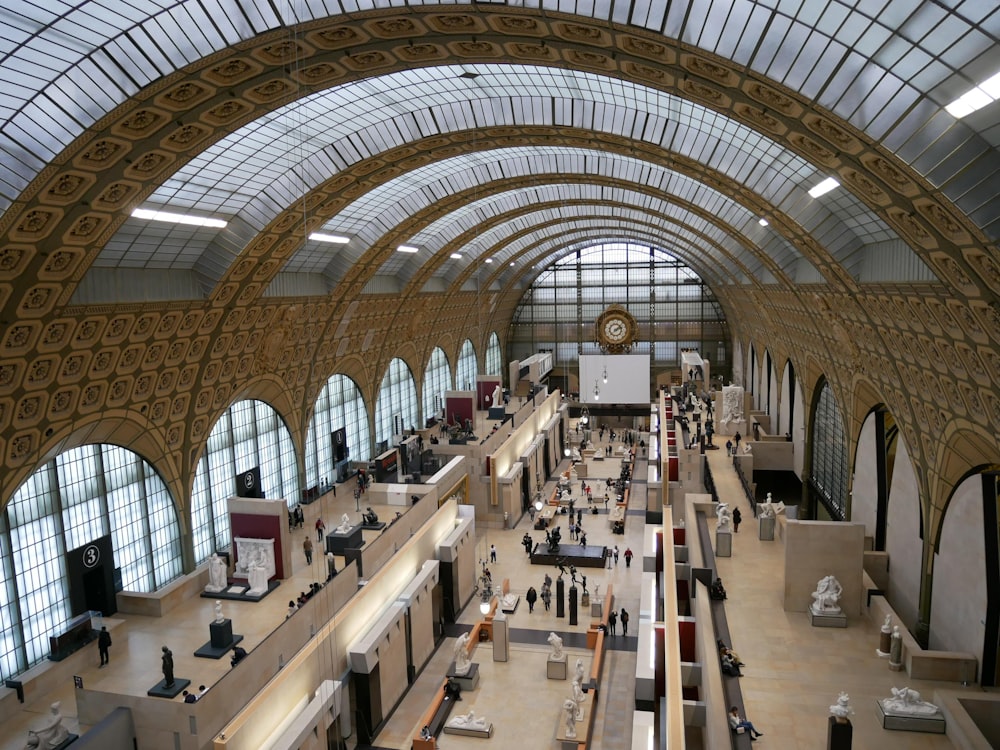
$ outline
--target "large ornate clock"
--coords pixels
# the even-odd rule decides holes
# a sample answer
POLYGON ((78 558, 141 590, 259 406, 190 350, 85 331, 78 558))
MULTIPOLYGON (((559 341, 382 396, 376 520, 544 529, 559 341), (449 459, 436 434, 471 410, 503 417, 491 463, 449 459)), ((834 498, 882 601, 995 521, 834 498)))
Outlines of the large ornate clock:
POLYGON ((602 351, 610 353, 622 353, 630 351, 636 339, 638 332, 638 324, 629 312, 622 305, 611 305, 598 316, 595 328, 596 340, 602 351))

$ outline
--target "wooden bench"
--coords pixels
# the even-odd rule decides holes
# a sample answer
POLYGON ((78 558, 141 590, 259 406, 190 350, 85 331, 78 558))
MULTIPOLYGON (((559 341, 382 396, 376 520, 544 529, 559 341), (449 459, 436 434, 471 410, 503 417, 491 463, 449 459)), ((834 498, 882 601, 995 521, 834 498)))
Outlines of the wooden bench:
POLYGON ((436 691, 435 696, 430 705, 420 719, 418 733, 427 725, 432 735, 430 739, 421 739, 419 735, 413 738, 411 750, 437 750, 436 737, 446 721, 454 702, 446 699, 445 689, 449 680, 445 678, 440 688, 436 691))

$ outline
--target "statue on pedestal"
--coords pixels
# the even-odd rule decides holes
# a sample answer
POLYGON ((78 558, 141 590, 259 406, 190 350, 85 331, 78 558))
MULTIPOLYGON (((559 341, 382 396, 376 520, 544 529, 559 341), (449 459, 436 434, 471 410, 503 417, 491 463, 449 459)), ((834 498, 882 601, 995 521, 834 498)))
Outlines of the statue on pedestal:
POLYGON ((497 384, 492 394, 491 398, 491 402, 492 406, 496 407, 501 401, 502 390, 500 385, 497 384))
POLYGON ((169 688, 173 687, 174 683, 174 665, 171 651, 167 646, 162 646, 161 651, 161 666, 164 679, 164 687, 169 688))
POLYGON ((363 523, 370 525, 376 525, 379 523, 379 519, 376 513, 372 510, 371 506, 367 506, 366 512, 363 515, 363 523))
POLYGON ((68 731, 62 724, 62 716, 60 710, 60 702, 56 701, 50 705, 50 714, 36 721, 28 732, 28 740, 25 746, 25 750, 45 750, 57 747, 65 742, 69 737, 68 731))
POLYGON ((555 661, 560 661, 564 658, 562 637, 551 631, 547 641, 552 649, 548 659, 555 661))
POLYGON ((584 677, 584 668, 583 664, 582 659, 578 658, 575 664, 575 680, 581 684, 582 684, 584 677))
POLYGON ((468 652, 468 646, 470 638, 469 633, 465 632, 457 640, 454 648, 455 674, 459 676, 463 676, 467 674, 471 668, 471 658, 468 652))
POLYGON ((716 532, 732 532, 732 516, 728 504, 720 502, 717 507, 716 511, 718 520, 716 532))
POLYGON ((575 719, 580 722, 583 718, 583 705, 586 696, 583 692, 579 680, 574 679, 572 683, 572 699, 577 707, 575 715, 575 719))
POLYGON ((222 610, 222 604, 221 600, 216 600, 214 605, 215 617, 215 623, 221 623, 225 620, 222 610))
POLYGON ((349 532, 352 528, 352 524, 349 516, 346 512, 342 516, 340 525, 335 529, 336 533, 341 534, 345 534, 349 532))
POLYGON ((213 553, 209 560, 209 573, 210 583, 206 585, 205 590, 211 593, 216 593, 225 589, 228 586, 226 565, 225 560, 217 554, 213 553))
POLYGON ((563 708, 565 712, 565 736, 571 739, 576 738, 576 720, 577 706, 576 702, 570 699, 566 699, 563 704, 563 708))
POLYGON ((489 724, 485 718, 477 717, 472 709, 467 714, 454 717, 446 724, 448 726, 465 729, 474 729, 488 732, 489 724))
POLYGON ((248 582, 250 586, 248 593, 255 595, 268 591, 268 582, 267 571, 265 567, 257 565, 253 565, 248 568, 248 582))
POLYGON ((827 575, 818 582, 817 589, 812 593, 813 603, 810 610, 815 614, 822 615, 833 615, 840 614, 842 610, 839 604, 839 599, 842 593, 842 587, 838 580, 832 575, 827 575))

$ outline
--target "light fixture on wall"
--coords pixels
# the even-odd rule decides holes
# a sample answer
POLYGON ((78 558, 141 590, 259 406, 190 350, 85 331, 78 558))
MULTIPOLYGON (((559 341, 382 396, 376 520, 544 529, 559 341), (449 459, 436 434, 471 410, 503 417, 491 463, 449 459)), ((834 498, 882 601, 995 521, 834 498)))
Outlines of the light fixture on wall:
POLYGON ((604 365, 603 370, 603 383, 607 385, 608 379, 608 375, 606 365, 604 365))
POLYGON ((599 400, 600 395, 600 391, 597 380, 595 380, 594 385, 593 395, 595 401, 599 400))

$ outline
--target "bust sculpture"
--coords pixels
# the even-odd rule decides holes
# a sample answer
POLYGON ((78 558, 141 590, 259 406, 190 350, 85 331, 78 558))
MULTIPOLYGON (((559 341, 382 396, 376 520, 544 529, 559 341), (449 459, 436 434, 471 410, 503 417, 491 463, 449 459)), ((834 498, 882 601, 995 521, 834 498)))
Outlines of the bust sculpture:
POLYGON ((565 712, 565 736, 570 739, 576 738, 576 722, 577 706, 576 702, 570 699, 566 699, 563 704, 563 708, 565 712))
POLYGON ((214 553, 210 556, 208 568, 209 574, 209 584, 205 586, 205 590, 212 593, 216 593, 225 589, 228 583, 227 578, 226 563, 218 554, 214 553))
POLYGON ((349 532, 352 528, 352 524, 349 515, 346 513, 344 513, 341 518, 341 522, 335 531, 340 534, 345 534, 349 532))
POLYGON ((564 659, 563 646, 563 639, 554 632, 551 632, 547 640, 551 648, 549 660, 560 661, 564 659))
POLYGON ((811 594, 814 601, 811 607, 812 611, 816 614, 838 614, 842 611, 839 605, 839 599, 842 593, 842 588, 838 580, 832 575, 827 575, 818 582, 817 589, 811 594))
POLYGON ((475 729, 484 731, 488 731, 488 723, 485 718, 476 717, 474 711, 470 710, 467 714, 454 717, 448 722, 448 726, 450 726, 467 729, 475 729))
POLYGON ((463 676, 467 674, 471 668, 471 658, 468 651, 468 646, 470 637, 467 632, 461 635, 457 640, 454 649, 454 656, 455 666, 454 673, 459 676, 463 676))
POLYGON ((891 619, 891 615, 887 614, 885 617, 883 624, 881 628, 881 632, 886 633, 892 633, 891 619))
POLYGON ((28 740, 25 746, 25 750, 33 749, 45 750, 57 747, 65 742, 69 737, 68 731, 62 724, 62 716, 60 710, 61 703, 57 701, 50 705, 50 714, 35 721, 28 732, 28 740))
POLYGON ((855 714, 849 703, 849 695, 845 692, 841 692, 835 705, 830 706, 830 713, 840 721, 843 722, 847 720, 850 715, 855 714))
POLYGON ((939 709, 936 705, 921 700, 920 692, 906 687, 898 689, 891 688, 892 697, 879 700, 885 711, 898 714, 921 715, 930 715, 938 713, 939 709))

